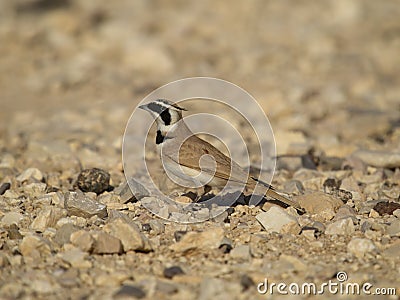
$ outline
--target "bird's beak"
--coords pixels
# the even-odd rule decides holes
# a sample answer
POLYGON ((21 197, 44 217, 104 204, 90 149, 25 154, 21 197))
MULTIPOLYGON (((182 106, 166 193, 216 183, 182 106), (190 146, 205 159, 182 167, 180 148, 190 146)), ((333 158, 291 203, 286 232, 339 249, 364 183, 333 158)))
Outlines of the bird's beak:
POLYGON ((147 105, 145 104, 143 105, 138 106, 138 108, 148 111, 149 111, 149 109, 147 105))

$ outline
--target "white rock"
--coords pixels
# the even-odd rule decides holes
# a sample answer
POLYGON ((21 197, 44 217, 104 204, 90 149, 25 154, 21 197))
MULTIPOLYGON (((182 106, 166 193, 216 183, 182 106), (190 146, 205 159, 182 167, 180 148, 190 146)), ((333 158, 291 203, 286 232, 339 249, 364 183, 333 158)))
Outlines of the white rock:
POLYGON ((375 250, 376 248, 374 244, 371 240, 363 238, 353 238, 348 244, 347 248, 349 252, 359 258, 361 258, 365 256, 365 254, 369 253, 375 250))
POLYGON ((41 171, 39 169, 35 168, 29 168, 24 171, 18 176, 16 178, 17 181, 22 182, 26 181, 30 179, 35 179, 33 180, 39 181, 43 180, 43 175, 41 171))
POLYGON ((288 213, 283 209, 276 206, 272 206, 268 211, 260 213, 256 217, 259 223, 263 226, 266 231, 275 232, 288 232, 289 227, 290 228, 294 229, 294 232, 291 232, 296 234, 300 232, 300 227, 296 218, 288 213))
POLYGON ((6 212, 1 220, 1 224, 8 226, 12 224, 17 224, 17 226, 22 219, 23 219, 23 215, 17 212, 8 212, 7 214, 6 212))
POLYGON ((45 230, 49 227, 55 227, 56 223, 60 219, 67 214, 66 213, 65 210, 59 208, 53 207, 48 207, 41 210, 38 215, 31 224, 30 227, 32 229, 39 232, 43 232, 45 230))
POLYGON ((345 218, 327 225, 325 232, 325 234, 331 235, 335 234, 340 235, 350 235, 354 233, 355 232, 355 228, 353 222, 351 218, 345 218))

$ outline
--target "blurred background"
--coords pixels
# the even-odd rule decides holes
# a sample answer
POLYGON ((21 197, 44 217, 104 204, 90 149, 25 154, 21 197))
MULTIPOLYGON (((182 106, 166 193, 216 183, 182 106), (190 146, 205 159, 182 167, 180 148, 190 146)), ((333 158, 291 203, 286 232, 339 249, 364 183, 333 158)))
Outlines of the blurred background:
POLYGON ((313 147, 330 155, 344 157, 359 148, 398 147, 400 99, 400 1, 357 1, 353 0, 295 1, 184 1, 151 0, 147 1, 0 0, 0 124, 3 147, 16 148, 26 145, 20 138, 27 135, 36 140, 62 139, 74 133, 76 139, 80 140, 79 132, 86 132, 85 144, 91 144, 90 151, 102 151, 109 144, 119 144, 123 129, 135 105, 153 89, 176 79, 193 76, 208 76, 222 78, 243 87, 259 101, 269 117, 277 139, 279 155, 306 151, 313 147))

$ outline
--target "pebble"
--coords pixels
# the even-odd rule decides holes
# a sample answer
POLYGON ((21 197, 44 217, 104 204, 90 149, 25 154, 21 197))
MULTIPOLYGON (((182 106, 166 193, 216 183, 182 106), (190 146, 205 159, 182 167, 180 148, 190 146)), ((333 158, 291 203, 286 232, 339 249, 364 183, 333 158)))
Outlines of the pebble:
POLYGON ((84 192, 93 192, 97 194, 100 194, 106 191, 110 188, 110 174, 102 169, 96 168, 86 169, 79 174, 77 179, 76 184, 79 189, 84 192))
POLYGON ((391 245, 383 251, 382 252, 382 256, 389 259, 396 260, 399 258, 400 248, 400 241, 398 241, 391 245))
POLYGON ((86 218, 89 218, 96 215, 101 218, 107 217, 107 211, 106 206, 98 202, 93 200, 81 192, 67 192, 65 196, 65 207, 67 210, 69 215, 73 215, 86 218))
POLYGON ((17 212, 8 212, 4 214, 1 220, 1 224, 7 226, 8 226, 12 224, 19 224, 23 218, 23 216, 21 213, 17 212))
POLYGON ((88 231, 84 230, 80 230, 78 231, 72 232, 70 236, 70 242, 75 246, 79 248, 83 251, 90 252, 93 250, 94 243, 94 239, 90 233, 88 231))
POLYGON ((334 219, 335 221, 347 218, 351 218, 352 222, 356 224, 358 221, 356 215, 356 211, 351 207, 347 205, 344 205, 340 207, 335 215, 334 219))
POLYGON ((120 240, 117 238, 113 236, 103 232, 96 232, 92 235, 94 239, 94 241, 93 254, 120 254, 123 252, 123 248, 120 240))
POLYGON ((347 247, 348 251, 352 254, 359 258, 363 258, 367 253, 371 253, 372 251, 376 250, 376 248, 374 244, 370 239, 362 238, 354 238, 348 243, 347 247))
POLYGON ((400 203, 395 202, 379 201, 373 208, 374 210, 380 214, 378 215, 386 215, 384 214, 392 215, 395 210, 400 209, 400 203))
POLYGON ((336 198, 322 192, 313 192, 315 193, 306 194, 293 197, 293 200, 299 203, 301 207, 302 207, 309 213, 315 214, 323 220, 330 220, 335 216, 335 212, 339 207, 343 205, 342 201, 336 198))
POLYGON ((48 227, 55 227, 57 221, 66 215, 65 210, 55 207, 49 206, 51 207, 44 208, 40 211, 38 215, 31 224, 30 227, 37 232, 41 232, 45 231, 48 227))
POLYGON ((392 221, 390 225, 388 226, 386 230, 386 234, 388 234, 392 237, 396 236, 400 236, 400 219, 395 219, 397 220, 392 221))
POLYGON ((132 297, 137 299, 141 299, 145 297, 146 295, 145 291, 141 288, 137 286, 131 285, 124 285, 113 295, 113 299, 131 299, 132 297))
POLYGON ((16 180, 20 182, 24 182, 30 180, 32 180, 36 182, 39 182, 43 180, 43 175, 41 171, 39 169, 35 168, 29 168, 25 170, 20 174, 20 175, 16 177, 16 180))
POLYGON ((201 232, 188 232, 181 238, 179 242, 172 244, 169 248, 173 251, 184 254, 190 251, 208 251, 212 249, 218 249, 224 237, 224 230, 221 228, 216 228, 212 229, 209 229, 205 231, 201 232))
POLYGON ((1 183, 0 190, 0 195, 2 195, 8 190, 11 188, 11 184, 7 182, 2 184, 1 183))
POLYGON ((380 151, 368 150, 362 149, 364 150, 358 150, 351 155, 353 155, 361 160, 366 164, 370 166, 381 168, 393 168, 400 167, 400 152, 392 152, 380 151))
POLYGON ((248 261, 250 258, 250 246, 248 245, 241 245, 234 247, 230 252, 230 257, 233 259, 237 260, 241 260, 248 261))
POLYGON ((129 184, 125 181, 118 187, 114 190, 114 193, 119 195, 121 198, 121 202, 123 203, 132 202, 137 200, 141 200, 143 197, 147 197, 151 195, 150 194, 149 192, 143 185, 133 178, 129 179, 129 184))
POLYGON ((344 218, 327 225, 325 232, 325 234, 330 235, 335 235, 333 234, 342 235, 352 235, 355 231, 355 227, 351 218, 344 218))
POLYGON ((31 183, 24 186, 23 187, 23 192, 30 197, 35 198, 39 197, 43 194, 45 193, 47 186, 45 183, 31 183))
POLYGON ((121 219, 116 219, 111 222, 106 224, 103 228, 104 231, 119 239, 123 245, 123 249, 125 252, 130 251, 150 251, 152 250, 149 242, 146 236, 140 232, 136 225, 128 223, 121 219))
POLYGON ((62 225, 57 231, 54 237, 54 241, 61 246, 65 244, 70 242, 70 238, 72 233, 78 231, 79 229, 78 227, 70 223, 69 223, 62 225))
POLYGON ((34 235, 26 235, 22 240, 19 246, 20 251, 24 258, 31 258, 31 259, 39 261, 41 257, 45 257, 49 255, 50 255, 51 252, 50 243, 46 240, 38 236, 34 235))
POLYGON ((19 233, 18 226, 14 223, 12 223, 7 230, 9 239, 14 240, 19 240, 23 238, 23 237, 20 232, 19 233))
POLYGON ((84 252, 78 248, 73 248, 61 253, 61 257, 64 261, 68 263, 74 268, 82 269, 86 269, 92 267, 92 264, 87 260, 86 259, 89 255, 85 252, 84 252))
POLYGON ((173 266, 164 269, 163 274, 165 278, 171 279, 176 276, 185 274, 181 267, 177 266, 173 266))
POLYGON ((294 195, 298 195, 303 194, 305 190, 303 184, 298 180, 290 180, 284 183, 284 191, 289 194, 294 195))
POLYGON ((301 229, 296 218, 286 212, 286 210, 276 206, 272 206, 268 211, 260 213, 256 217, 257 221, 262 225, 265 230, 270 232, 287 233, 298 234, 301 230, 301 229))

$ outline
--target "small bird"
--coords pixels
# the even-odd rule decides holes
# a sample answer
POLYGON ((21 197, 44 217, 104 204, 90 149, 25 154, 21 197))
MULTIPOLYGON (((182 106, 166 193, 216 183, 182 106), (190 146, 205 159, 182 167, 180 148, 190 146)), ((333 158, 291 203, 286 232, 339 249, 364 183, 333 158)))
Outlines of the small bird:
POLYGON ((163 99, 159 99, 149 103, 138 107, 149 112, 155 119, 157 127, 156 138, 156 148, 167 174, 176 182, 183 186, 201 188, 207 185, 213 187, 222 187, 227 184, 231 184, 243 187, 247 191, 264 196, 268 196, 295 208, 300 211, 303 211, 299 204, 276 192, 272 186, 256 179, 249 175, 246 171, 230 158, 224 154, 211 144, 195 135, 189 128, 183 120, 182 113, 185 109, 168 100, 163 99))

